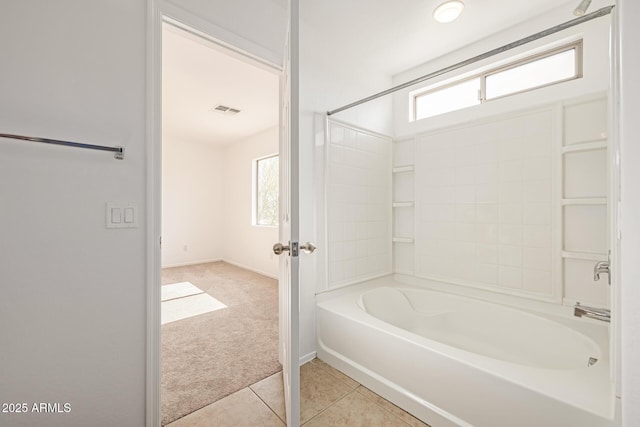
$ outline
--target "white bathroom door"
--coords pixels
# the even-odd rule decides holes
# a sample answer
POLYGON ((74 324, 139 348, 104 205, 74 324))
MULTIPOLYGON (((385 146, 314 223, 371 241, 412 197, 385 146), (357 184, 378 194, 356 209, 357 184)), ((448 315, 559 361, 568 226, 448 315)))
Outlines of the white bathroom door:
POLYGON ((299 316, 299 262, 297 246, 299 230, 298 212, 299 189, 298 182, 298 141, 299 137, 298 116, 298 0, 289 0, 289 23, 281 83, 280 180, 279 189, 280 193, 279 250, 274 249, 280 256, 279 267, 280 323, 279 354, 283 369, 283 379, 287 426, 296 427, 300 426, 299 316))

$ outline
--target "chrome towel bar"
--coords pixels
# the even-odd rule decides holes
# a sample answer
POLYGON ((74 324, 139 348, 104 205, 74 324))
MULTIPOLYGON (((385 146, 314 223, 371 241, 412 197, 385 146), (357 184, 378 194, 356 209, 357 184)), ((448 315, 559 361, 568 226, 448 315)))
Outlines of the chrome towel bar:
POLYGON ((31 137, 19 135, 0 133, 0 138, 5 138, 36 142, 44 143, 67 146, 104 151, 113 152, 116 159, 121 160, 124 158, 124 147, 117 146, 115 147, 104 146, 88 144, 59 140, 36 137, 31 137))

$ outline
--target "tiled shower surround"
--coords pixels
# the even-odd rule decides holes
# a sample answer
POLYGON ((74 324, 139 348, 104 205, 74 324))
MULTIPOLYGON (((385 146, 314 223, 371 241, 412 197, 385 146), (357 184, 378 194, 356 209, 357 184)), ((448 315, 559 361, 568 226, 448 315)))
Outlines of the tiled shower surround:
POLYGON ((553 110, 545 110, 510 118, 446 131, 415 138, 415 196, 415 275, 422 278, 452 280, 467 284, 516 289, 543 295, 552 295, 552 225, 553 186, 557 180, 552 179, 553 110))
POLYGON ((609 243, 607 100, 603 94, 586 97, 496 116, 430 132, 401 138, 396 141, 330 120, 326 154, 326 199, 329 290, 386 274, 394 273, 569 305, 578 301, 600 307, 609 307, 609 290, 605 278, 594 283, 592 269, 597 260, 606 260, 609 243))
POLYGON ((328 279, 329 289, 392 273, 391 219, 391 194, 392 186, 391 169, 392 143, 391 139, 335 122, 331 122, 329 129, 329 137, 327 143, 326 160, 328 261, 328 279))

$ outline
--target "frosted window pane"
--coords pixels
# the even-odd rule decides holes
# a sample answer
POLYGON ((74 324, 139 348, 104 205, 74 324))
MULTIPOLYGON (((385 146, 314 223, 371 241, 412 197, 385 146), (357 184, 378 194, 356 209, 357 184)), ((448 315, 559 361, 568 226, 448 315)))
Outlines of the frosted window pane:
POLYGON ((530 62, 486 77, 486 99, 491 99, 510 94, 546 85, 552 83, 576 77, 575 59, 576 49, 571 49, 566 51, 530 62))
POLYGON ((278 194, 279 172, 279 156, 269 157, 256 161, 257 189, 256 194, 257 198, 256 203, 257 210, 256 215, 256 219, 257 225, 278 226, 278 194))
POLYGON ((415 115, 416 120, 434 116, 445 113, 480 104, 478 97, 478 92, 480 88, 480 79, 476 78, 443 89, 421 95, 416 96, 415 115))

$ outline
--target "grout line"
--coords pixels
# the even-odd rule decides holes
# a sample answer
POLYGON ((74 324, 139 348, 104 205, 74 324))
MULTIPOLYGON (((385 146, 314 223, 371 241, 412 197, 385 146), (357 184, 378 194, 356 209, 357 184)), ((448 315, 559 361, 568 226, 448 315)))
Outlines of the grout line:
POLYGON ((355 391, 355 389, 352 389, 336 400, 328 405, 328 406, 310 418, 302 424, 300 425, 304 425, 308 423, 312 420, 324 413, 339 402, 344 399, 355 391))
POLYGON ((258 395, 256 391, 255 391, 250 387, 255 384, 257 383, 255 383, 251 385, 246 387, 248 389, 268 408, 275 416, 285 424, 285 426, 287 425, 286 420, 284 420, 271 408, 269 404, 262 399, 260 395, 258 395))
MULTIPOLYGON (((411 424, 410 424, 399 416, 383 406, 371 398, 360 392, 356 389, 355 391, 367 400, 371 402, 377 406, 406 424, 411 427, 411 424)), ((427 424, 418 419, 411 414, 391 402, 383 397, 365 387, 365 386, 360 385, 364 388, 375 394, 385 401, 412 417, 425 424, 427 424)))

